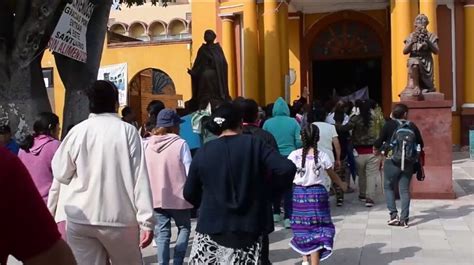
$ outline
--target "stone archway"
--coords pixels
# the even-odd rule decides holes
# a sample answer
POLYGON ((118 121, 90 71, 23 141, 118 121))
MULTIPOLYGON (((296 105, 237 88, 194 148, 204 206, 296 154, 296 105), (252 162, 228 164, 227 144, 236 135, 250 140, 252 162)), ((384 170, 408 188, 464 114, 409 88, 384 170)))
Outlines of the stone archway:
POLYGON ((379 58, 381 66, 381 102, 385 113, 389 113, 391 106, 391 85, 390 80, 391 76, 390 71, 391 67, 390 62, 390 31, 383 26, 379 21, 363 13, 355 11, 340 11, 324 16, 313 24, 306 33, 303 40, 303 54, 301 62, 302 76, 307 78, 302 78, 302 84, 301 89, 307 86, 311 95, 315 95, 314 87, 315 83, 313 76, 313 60, 357 60, 371 58, 379 58))

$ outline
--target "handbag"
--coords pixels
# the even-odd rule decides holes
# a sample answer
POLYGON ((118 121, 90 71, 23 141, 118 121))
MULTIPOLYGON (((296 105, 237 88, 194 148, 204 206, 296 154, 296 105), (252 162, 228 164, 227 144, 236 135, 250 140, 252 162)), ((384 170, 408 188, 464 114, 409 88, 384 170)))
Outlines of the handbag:
POLYGON ((421 151, 420 154, 418 162, 415 165, 416 177, 418 181, 424 181, 425 178, 425 174, 423 166, 424 166, 425 162, 425 156, 424 151, 421 151))

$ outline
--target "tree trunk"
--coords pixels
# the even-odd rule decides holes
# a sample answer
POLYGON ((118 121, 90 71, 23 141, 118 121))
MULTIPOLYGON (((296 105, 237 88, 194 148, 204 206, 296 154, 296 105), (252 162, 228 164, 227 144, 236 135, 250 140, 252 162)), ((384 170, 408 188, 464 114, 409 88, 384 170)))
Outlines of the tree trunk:
POLYGON ((59 18, 63 5, 63 0, 18 0, 0 3, 0 21, 2 25, 0 32, 0 124, 8 123, 17 137, 29 132, 35 116, 41 111, 51 111, 51 109, 43 79, 41 67, 41 59, 48 40, 59 18))
POLYGON ((98 71, 102 54, 105 37, 107 30, 107 24, 112 1, 106 0, 104 1, 96 1, 96 5, 88 25, 87 34, 87 63, 82 63, 56 53, 55 56, 56 65, 66 90, 63 125, 63 135, 66 135, 66 130, 69 126, 74 125, 86 119, 89 113, 89 103, 86 95, 86 91, 97 79, 98 71))
POLYGON ((8 118, 9 124, 17 137, 30 133, 36 115, 40 113, 40 112, 51 111, 51 106, 49 101, 42 74, 41 61, 41 56, 39 56, 26 67, 19 68, 15 73, 12 73, 8 87, 3 87, 2 90, 7 92, 2 94, 0 101, 0 116, 3 111, 3 117, 8 118))

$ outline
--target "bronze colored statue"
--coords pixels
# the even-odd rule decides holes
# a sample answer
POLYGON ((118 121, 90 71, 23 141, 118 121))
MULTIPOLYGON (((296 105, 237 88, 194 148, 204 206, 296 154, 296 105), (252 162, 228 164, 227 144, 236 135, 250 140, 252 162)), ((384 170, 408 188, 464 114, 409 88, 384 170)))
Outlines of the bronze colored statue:
POLYGON ((195 111, 198 107, 205 106, 210 102, 211 104, 224 101, 231 100, 228 89, 228 66, 222 49, 219 43, 215 43, 216 35, 212 30, 206 30, 204 36, 205 43, 199 48, 196 59, 193 65, 192 69, 188 69, 188 73, 191 75, 192 83, 192 97, 188 104, 189 108, 195 111))
POLYGON ((421 97, 422 93, 435 92, 434 79, 433 59, 432 54, 438 54, 439 50, 438 45, 438 38, 435 34, 428 32, 427 27, 429 23, 428 17, 423 14, 419 14, 415 20, 415 31, 411 33, 405 41, 405 46, 403 52, 405 54, 409 54, 409 58, 407 63, 408 71, 408 83, 403 93, 417 97, 421 97))

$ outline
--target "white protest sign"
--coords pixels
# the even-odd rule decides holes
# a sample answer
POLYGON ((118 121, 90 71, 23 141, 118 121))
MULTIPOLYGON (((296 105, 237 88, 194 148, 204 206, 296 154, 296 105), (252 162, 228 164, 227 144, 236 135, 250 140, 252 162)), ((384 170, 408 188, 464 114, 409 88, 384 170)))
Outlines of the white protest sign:
POLYGON ((127 81, 128 83, 127 74, 127 63, 118 64, 105 66, 99 68, 98 76, 97 80, 106 80, 110 81, 115 84, 118 90, 119 96, 119 106, 123 106, 127 105, 127 81))
POLYGON ((73 59, 82 62, 86 62, 87 56, 86 39, 87 27, 93 11, 94 9, 94 4, 90 3, 89 0, 73 0, 73 2, 66 5, 62 14, 48 44, 50 49, 54 52, 56 52, 73 59))

